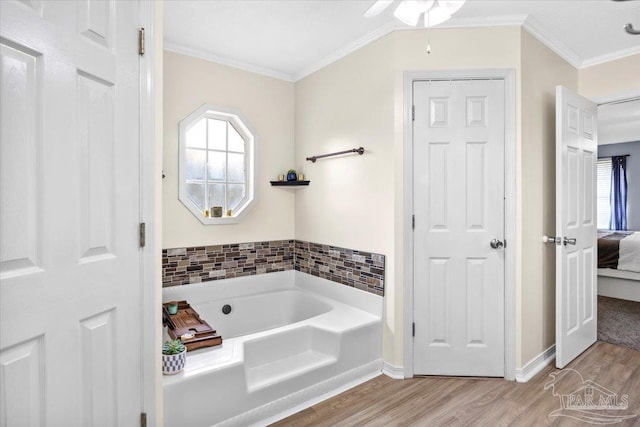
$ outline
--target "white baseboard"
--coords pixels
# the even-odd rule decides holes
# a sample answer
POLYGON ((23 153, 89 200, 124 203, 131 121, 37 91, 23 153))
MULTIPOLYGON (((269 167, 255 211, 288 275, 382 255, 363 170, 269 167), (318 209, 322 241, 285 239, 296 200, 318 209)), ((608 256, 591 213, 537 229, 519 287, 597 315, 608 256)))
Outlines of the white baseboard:
POLYGON ((528 362, 523 368, 516 368, 516 381, 523 383, 528 381, 541 371, 545 367, 555 360, 555 343, 553 345, 528 362))
POLYGON ((390 364, 385 361, 384 363, 383 361, 383 366, 382 373, 393 379, 404 379, 404 370, 402 366, 397 366, 390 364))

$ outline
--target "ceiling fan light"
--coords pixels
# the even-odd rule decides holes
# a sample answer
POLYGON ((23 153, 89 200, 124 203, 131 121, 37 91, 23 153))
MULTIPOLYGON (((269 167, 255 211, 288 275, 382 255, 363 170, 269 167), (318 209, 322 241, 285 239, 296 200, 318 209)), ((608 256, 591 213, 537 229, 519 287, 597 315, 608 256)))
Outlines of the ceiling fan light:
POLYGON ((417 25, 421 15, 431 7, 434 1, 432 0, 403 0, 394 12, 394 16, 408 25, 413 26, 417 25))
POLYGON ((375 16, 376 16, 383 12, 394 0, 377 0, 364 14, 364 18, 369 18, 375 16))

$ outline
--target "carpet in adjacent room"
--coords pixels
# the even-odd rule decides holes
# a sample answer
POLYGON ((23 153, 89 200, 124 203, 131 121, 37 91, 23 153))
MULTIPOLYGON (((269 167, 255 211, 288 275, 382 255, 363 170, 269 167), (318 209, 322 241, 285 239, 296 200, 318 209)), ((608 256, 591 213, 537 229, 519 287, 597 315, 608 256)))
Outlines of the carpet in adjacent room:
POLYGON ((631 301, 613 298, 598 296, 598 340, 634 349, 640 352, 640 302, 631 301))

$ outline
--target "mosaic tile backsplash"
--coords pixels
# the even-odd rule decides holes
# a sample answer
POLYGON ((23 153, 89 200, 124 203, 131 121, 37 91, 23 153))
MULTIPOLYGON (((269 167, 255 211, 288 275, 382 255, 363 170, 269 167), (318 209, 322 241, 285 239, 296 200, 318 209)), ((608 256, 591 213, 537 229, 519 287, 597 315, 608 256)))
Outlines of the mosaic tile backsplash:
POLYGON ((384 255, 332 246, 295 240, 295 269, 299 271, 353 287, 382 296, 384 295, 385 259, 384 255))
POLYGON ((294 269, 294 240, 284 240, 207 246, 166 249, 162 250, 163 287, 182 285, 193 283, 289 270, 294 269))
POLYGON ((385 263, 385 255, 295 240, 284 240, 182 248, 162 249, 163 287, 173 286, 295 269, 299 271, 379 295, 384 295, 385 263))

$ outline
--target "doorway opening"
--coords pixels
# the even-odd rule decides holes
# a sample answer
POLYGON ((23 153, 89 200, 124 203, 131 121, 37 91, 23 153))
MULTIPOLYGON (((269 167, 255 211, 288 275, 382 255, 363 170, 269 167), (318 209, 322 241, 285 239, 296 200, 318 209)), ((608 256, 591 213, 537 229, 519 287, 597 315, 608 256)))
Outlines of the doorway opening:
POLYGON ((635 233, 640 233, 640 185, 636 184, 640 181, 640 96, 632 96, 620 99, 598 103, 598 166, 597 177, 598 247, 598 340, 632 348, 640 351, 640 305, 640 271, 635 271, 625 251, 633 250, 633 246, 629 244, 635 233), (619 181, 613 186, 613 160, 619 161, 617 165, 619 181), (619 265, 619 256, 623 256, 623 262, 619 265), (614 247, 614 252, 606 250, 614 247))

